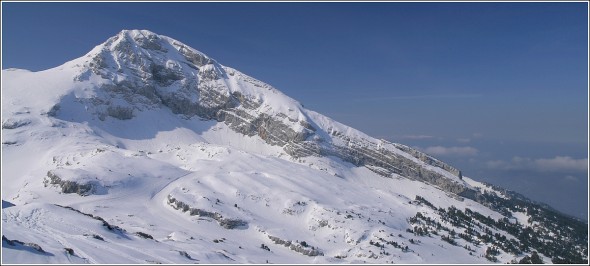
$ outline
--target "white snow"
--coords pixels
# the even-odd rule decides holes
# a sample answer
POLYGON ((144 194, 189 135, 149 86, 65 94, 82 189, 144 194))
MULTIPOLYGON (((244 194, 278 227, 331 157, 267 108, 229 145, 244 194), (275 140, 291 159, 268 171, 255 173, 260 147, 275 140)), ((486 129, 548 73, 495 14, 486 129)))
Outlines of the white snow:
MULTIPOLYGON (((452 246, 436 238, 422 237, 418 245, 408 244, 407 219, 419 212, 433 212, 427 207, 409 204, 418 194, 438 207, 468 208, 499 219, 499 214, 471 200, 459 201, 433 186, 400 177, 384 178, 364 167, 358 167, 334 157, 291 158, 278 146, 271 146, 257 136, 249 137, 232 131, 227 124, 176 115, 166 108, 144 108, 139 103, 132 119, 120 120, 110 117, 100 120, 82 100, 109 96, 96 88, 108 81, 85 68, 88 58, 114 47, 124 38, 152 35, 150 31, 124 31, 82 57, 55 68, 40 72, 12 69, 2 70, 2 122, 10 127, 2 130, 2 232, 8 239, 38 244, 46 253, 32 251, 29 247, 2 245, 3 263, 266 263, 488 263, 482 256, 486 246, 475 247, 474 256, 460 246, 452 246), (244 221, 248 225, 226 230, 213 218, 193 215, 170 206, 169 196, 201 210, 244 221), (97 188, 92 195, 63 194, 57 185, 45 182, 49 171, 64 180, 93 185, 97 188), (303 241, 321 250, 325 256, 306 256, 271 241, 269 235, 295 243, 303 241), (379 255, 380 250, 368 243, 379 236, 411 246, 411 253, 389 247, 389 255, 379 255), (53 204, 71 207, 125 229, 124 233, 108 230, 99 220, 53 204), (58 103, 60 107, 57 117, 46 115, 58 103), (153 239, 142 238, 137 232, 152 235, 153 239), (68 254, 63 248, 72 248, 75 255, 68 254), (270 251, 260 248, 262 244, 268 245, 270 251)), ((226 81, 230 92, 237 91, 263 105, 254 111, 286 115, 284 122, 297 130, 302 130, 301 120, 319 127, 318 137, 337 144, 387 148, 416 162, 420 161, 388 144, 303 107, 299 103, 266 84, 227 67, 211 64, 198 71, 224 71, 229 77, 226 81), (337 132, 359 142, 345 143, 345 138, 333 137, 337 132)), ((168 41, 168 52, 148 55, 164 61, 171 69, 182 70, 183 59, 172 49, 190 49, 195 54, 205 55, 171 38, 160 36, 168 41)), ((106 62, 118 79, 126 79, 125 62, 107 55, 106 62)), ((449 178, 458 179, 453 175, 439 168, 427 166, 449 178)), ((466 184, 485 189, 477 181, 464 177, 466 184)), ((112 99, 112 105, 130 106, 128 102, 112 99)), ((138 55, 147 52, 135 46, 130 48, 138 55)))
POLYGON ((506 198, 506 196, 502 193, 499 191, 497 191, 481 182, 477 181, 474 180, 468 177, 464 176, 463 179, 465 182, 466 183, 472 187, 478 189, 482 193, 486 192, 492 194, 492 193, 502 198, 506 198))

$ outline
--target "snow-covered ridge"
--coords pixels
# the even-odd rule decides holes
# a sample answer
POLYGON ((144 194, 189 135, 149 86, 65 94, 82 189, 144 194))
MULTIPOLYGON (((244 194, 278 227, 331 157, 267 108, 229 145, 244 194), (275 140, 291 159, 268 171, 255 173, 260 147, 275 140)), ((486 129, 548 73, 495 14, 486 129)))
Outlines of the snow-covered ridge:
MULTIPOLYGON (((493 223, 509 217, 513 221, 528 221, 539 229, 543 222, 530 214, 540 212, 535 206, 518 203, 517 209, 497 213, 495 202, 512 198, 492 197, 481 184, 470 179, 461 180, 459 170, 407 146, 376 139, 302 106, 270 85, 241 73, 174 39, 147 31, 124 30, 83 56, 52 69, 36 72, 12 69, 2 70, 2 195, 3 263, 363 263, 484 263, 493 260, 508 262, 531 252, 516 253, 499 243, 506 232, 493 223), (458 210, 489 224, 474 228, 475 221, 456 221, 447 214, 458 210), (464 232, 469 225, 472 239, 449 238, 451 231, 464 232), (493 242, 477 242, 487 240, 487 232, 502 234, 493 242), (488 249, 503 247, 498 254, 487 256, 488 249), (423 229, 434 233, 425 237, 423 229)), ((563 227, 540 237, 546 239, 573 239, 572 227, 563 227)), ((575 251, 581 253, 584 247, 576 243, 575 251)))
MULTIPOLYGON (((213 59, 181 42, 146 30, 123 30, 82 57, 50 71, 50 75, 60 76, 59 88, 60 101, 44 108, 62 119, 65 113, 85 113, 102 121, 108 118, 123 120, 133 119, 140 112, 165 108, 186 118, 198 117, 223 122, 236 132, 249 136, 259 136, 268 144, 282 147, 286 153, 296 158, 311 156, 335 156, 359 166, 367 166, 371 169, 381 169, 379 173, 388 177, 398 175, 431 183, 458 195, 468 189, 458 177, 458 170, 406 146, 375 139, 357 130, 344 125, 315 112, 303 108, 300 103, 267 84, 228 67, 223 66, 213 59), (73 79, 71 85, 63 84, 68 77, 73 79)), ((86 121, 88 117, 78 117, 78 122, 86 121)))

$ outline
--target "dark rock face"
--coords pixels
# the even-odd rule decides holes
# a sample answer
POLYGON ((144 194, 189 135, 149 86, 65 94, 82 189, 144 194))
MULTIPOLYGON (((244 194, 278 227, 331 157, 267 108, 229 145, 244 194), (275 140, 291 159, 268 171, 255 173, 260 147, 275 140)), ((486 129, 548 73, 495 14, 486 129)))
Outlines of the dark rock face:
POLYGON ((196 260, 194 259, 185 251, 177 251, 180 253, 178 254, 190 260, 196 260))
POLYGON ((451 173, 457 176, 461 175, 460 174, 460 171, 452 166, 448 165, 443 162, 428 155, 424 153, 409 147, 408 146, 396 143, 392 143, 396 148, 409 154, 423 162, 429 165, 433 166, 438 167, 451 173))
MULTIPOLYGON (((377 147, 358 139, 350 139, 349 137, 336 135, 335 137, 344 138, 346 142, 354 144, 347 146, 342 146, 330 143, 324 143, 317 141, 292 141, 284 148, 286 152, 294 157, 318 156, 335 156, 340 158, 357 166, 365 166, 372 171, 386 177, 391 177, 392 174, 397 174, 408 178, 425 182, 437 186, 445 191, 457 194, 464 192, 467 188, 461 184, 455 181, 445 177, 441 174, 425 168, 422 164, 416 162, 389 149, 377 147)), ((409 154, 413 157, 428 165, 441 168, 458 176, 459 170, 412 148, 400 144, 388 143, 398 149, 409 154)))
POLYGON ((3 242, 2 246, 5 247, 4 243, 5 243, 9 246, 19 246, 24 247, 27 249, 44 254, 52 255, 53 254, 47 252, 39 245, 35 243, 30 242, 28 243, 23 242, 19 240, 13 239, 15 240, 11 240, 2 235, 2 242, 3 242))
MULTIPOLYGON (((122 235, 126 234, 126 230, 118 226, 110 224, 105 220, 102 217, 80 211, 69 206, 64 206, 56 204, 55 203, 56 206, 70 210, 89 217, 102 222, 102 225, 106 227, 109 231, 112 231, 121 235, 122 235)), ((97 235, 93 235, 93 238, 104 241, 105 240, 101 237, 97 235)))
POLYGON ((293 241, 288 240, 284 240, 278 237, 273 236, 269 235, 268 237, 276 244, 285 246, 296 252, 300 253, 307 256, 322 256, 324 255, 322 251, 321 252, 318 248, 308 245, 304 240, 300 243, 293 243, 293 241))
POLYGON ((206 217, 211 218, 217 221, 220 226, 226 229, 234 229, 247 226, 248 222, 238 219, 224 218, 221 214, 216 212, 212 212, 205 210, 191 207, 187 204, 183 202, 178 200, 170 195, 168 195, 168 204, 175 209, 180 210, 184 212, 188 212, 192 216, 206 217))
POLYGON ((153 236, 150 235, 146 233, 140 232, 136 232, 135 235, 139 236, 145 239, 152 239, 152 240, 154 239, 153 236))
POLYGON ((67 254, 72 255, 72 256, 75 255, 74 250, 71 248, 66 248, 68 247, 64 248, 64 250, 65 250, 67 254))
POLYGON ((73 181, 63 180, 57 175, 51 171, 47 171, 47 178, 44 182, 45 186, 49 184, 56 185, 61 188, 62 193, 74 193, 78 194, 82 196, 86 196, 91 194, 95 191, 95 187, 90 183, 86 184, 80 184, 73 181))
POLYGON ((116 118, 120 120, 127 120, 133 118, 133 109, 128 107, 118 106, 110 106, 107 108, 107 112, 109 116, 116 118))
POLYGON ((25 119, 19 120, 8 119, 2 122, 2 129, 14 129, 25 126, 31 123, 31 121, 25 119))

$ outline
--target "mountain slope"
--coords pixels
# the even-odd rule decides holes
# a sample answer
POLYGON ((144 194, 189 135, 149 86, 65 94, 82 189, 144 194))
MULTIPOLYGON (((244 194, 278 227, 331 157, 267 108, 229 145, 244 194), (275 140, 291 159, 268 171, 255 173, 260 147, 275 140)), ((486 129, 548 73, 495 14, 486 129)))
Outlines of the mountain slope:
POLYGON ((546 240, 558 239, 565 253, 540 252, 544 262, 559 258, 577 262, 587 260, 587 235, 575 236, 582 230, 577 221, 564 217, 566 227, 546 228, 553 220, 527 221, 546 210, 524 199, 507 207, 515 197, 467 178, 461 178, 460 171, 430 156, 403 145, 376 139, 308 109, 271 86, 228 67, 176 40, 144 30, 124 30, 82 57, 55 68, 40 72, 12 69, 2 71, 2 134, 3 262, 52 263, 133 263, 150 262, 173 263, 264 263, 391 262, 400 263, 483 263, 496 260, 500 262, 522 259, 542 245, 533 243, 523 245, 527 228, 547 229, 540 234, 546 240))

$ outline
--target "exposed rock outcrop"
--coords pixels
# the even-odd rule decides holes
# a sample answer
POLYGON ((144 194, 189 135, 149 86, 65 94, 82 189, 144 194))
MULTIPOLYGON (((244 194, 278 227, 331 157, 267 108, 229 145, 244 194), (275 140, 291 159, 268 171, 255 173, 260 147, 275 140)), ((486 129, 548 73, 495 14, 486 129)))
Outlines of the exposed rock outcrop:
POLYGON ((282 245, 289 248, 294 251, 302 254, 308 256, 322 256, 324 255, 322 251, 315 247, 307 244, 305 241, 300 242, 295 242, 288 240, 284 240, 278 237, 273 236, 269 235, 268 238, 272 240, 275 244, 282 245))
MULTIPOLYGON (((372 171, 383 176, 389 177, 394 174, 421 181, 437 186, 445 191, 457 194, 461 193, 467 190, 465 186, 455 180, 450 179, 437 172, 426 168, 421 164, 397 153, 390 149, 377 147, 366 141, 356 139, 352 139, 346 136, 333 136, 342 138, 350 145, 342 146, 331 143, 324 143, 317 141, 293 141, 284 147, 285 151, 289 154, 295 157, 301 157, 317 155, 322 156, 334 156, 358 166, 365 166, 372 171)), ((440 168, 458 176, 460 171, 419 151, 400 144, 389 143, 396 148, 411 155, 427 165, 440 168)))
POLYGON ((35 243, 28 242, 26 243, 16 239, 12 240, 9 239, 3 235, 2 236, 3 247, 5 246, 4 243, 9 246, 13 246, 17 247, 18 246, 22 247, 26 249, 30 249, 35 252, 38 252, 43 254, 47 254, 51 255, 51 253, 46 252, 41 246, 35 243))
POLYGON ((44 181, 45 186, 50 184, 60 186, 62 193, 75 193, 84 196, 90 195, 96 190, 94 185, 90 183, 82 184, 73 181, 65 180, 61 178, 56 174, 51 171, 47 171, 47 177, 44 181))
POLYGON ((371 139, 367 140, 341 132, 320 128, 305 115, 301 105, 283 95, 278 96, 294 107, 282 109, 260 97, 261 94, 281 94, 277 90, 266 84, 230 68, 221 65, 207 56, 175 40, 146 31, 123 31, 102 45, 99 50, 94 52, 87 64, 91 71, 107 80, 102 86, 105 95, 83 100, 103 119, 108 116, 118 119, 131 119, 136 111, 165 107, 169 108, 172 112, 189 118, 194 116, 226 123, 233 131, 249 136, 258 136, 270 145, 282 146, 286 153, 296 158, 311 156, 334 156, 358 166, 364 166, 385 177, 389 177, 395 174, 434 185, 448 192, 459 194, 467 189, 463 184, 425 166, 437 167, 458 176, 460 171, 426 154, 404 145, 371 139), (125 101, 124 105, 114 104, 111 99, 121 99, 125 101), (378 146, 377 141, 387 145, 378 146), (331 139, 322 139, 327 134, 331 139), (410 156, 403 156, 399 153, 405 153, 410 156))
POLYGON ((224 218, 220 213, 216 212, 212 212, 205 210, 192 207, 187 204, 183 202, 178 200, 172 196, 168 195, 167 203, 175 209, 180 210, 184 212, 188 212, 191 216, 195 216, 212 218, 213 220, 217 221, 220 226, 226 229, 234 229, 242 227, 247 226, 248 222, 238 219, 224 218))
POLYGON ((15 129, 20 127, 25 126, 31 123, 31 121, 26 119, 8 119, 2 122, 2 129, 15 129))
MULTIPOLYGON (((126 230, 118 226, 110 224, 105 220, 102 217, 91 214, 85 213, 72 207, 68 206, 64 206, 56 204, 55 203, 56 206, 71 210, 76 212, 94 219, 102 222, 102 225, 106 227, 109 231, 112 231, 119 234, 124 235, 126 234, 126 230)), ((93 235, 94 238, 97 239, 104 241, 105 240, 101 237, 97 235, 93 235)))

